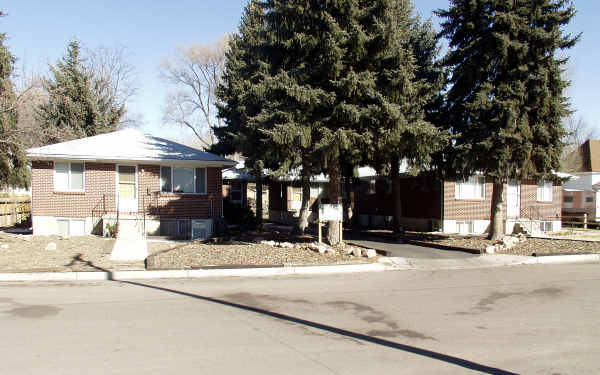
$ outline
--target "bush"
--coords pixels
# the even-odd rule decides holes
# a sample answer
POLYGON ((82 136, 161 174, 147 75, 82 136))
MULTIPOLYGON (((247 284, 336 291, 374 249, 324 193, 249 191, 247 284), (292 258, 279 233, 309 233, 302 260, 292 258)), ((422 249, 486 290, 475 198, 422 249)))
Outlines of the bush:
POLYGON ((225 219, 228 224, 235 224, 240 225, 241 230, 257 228, 257 221, 254 213, 249 206, 242 206, 238 204, 233 203, 228 199, 223 200, 223 214, 225 219))

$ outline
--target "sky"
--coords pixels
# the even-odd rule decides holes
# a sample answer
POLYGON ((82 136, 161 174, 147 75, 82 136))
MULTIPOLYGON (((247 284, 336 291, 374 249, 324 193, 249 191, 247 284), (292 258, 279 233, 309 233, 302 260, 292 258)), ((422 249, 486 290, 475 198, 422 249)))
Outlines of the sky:
MULTIPOLYGON (((128 62, 135 67, 138 89, 128 106, 128 112, 142 116, 145 130, 156 135, 180 138, 190 136, 187 132, 163 123, 162 114, 165 103, 165 95, 169 88, 159 77, 159 67, 165 59, 174 55, 177 46, 211 43, 236 30, 247 0, 174 0, 170 1, 112 0, 95 1, 55 0, 3 0, 0 9, 9 15, 0 19, 0 32, 7 32, 9 49, 18 59, 17 68, 25 67, 25 72, 36 71, 47 75, 48 64, 53 64, 64 55, 69 41, 76 38, 89 48, 124 46, 128 51, 128 62)), ((565 31, 575 34, 583 33, 581 41, 567 53, 570 59, 567 71, 573 85, 567 91, 576 118, 581 118, 600 135, 600 107, 598 89, 600 85, 600 29, 597 25, 596 15, 600 13, 600 2, 589 0, 576 0, 577 15, 565 31)), ((417 11, 425 18, 432 17, 437 27, 439 20, 431 14, 433 10, 448 7, 448 0, 413 0, 417 11)))

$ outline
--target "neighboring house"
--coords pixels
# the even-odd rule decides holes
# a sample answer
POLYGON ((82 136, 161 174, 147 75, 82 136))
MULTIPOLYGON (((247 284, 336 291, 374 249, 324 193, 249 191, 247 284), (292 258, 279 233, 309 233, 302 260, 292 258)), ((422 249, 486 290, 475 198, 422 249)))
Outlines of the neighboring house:
POLYGON ((194 227, 199 236, 208 237, 212 232, 213 222, 222 216, 222 192, 221 169, 235 165, 234 161, 165 139, 152 136, 136 130, 128 129, 120 131, 27 150, 32 163, 32 219, 34 235, 80 235, 106 231, 106 225, 126 220, 133 221, 140 231, 153 235, 190 237, 194 227))
MULTIPOLYGON (((477 234, 488 232, 491 221, 492 179, 477 175, 464 180, 440 180, 434 177, 425 175, 414 177, 402 174, 401 183, 401 222, 407 229, 422 231, 440 231, 446 233, 477 234)), ((529 179, 521 181, 511 180, 505 186, 504 193, 503 214, 506 233, 512 233, 517 223, 530 233, 557 231, 561 230, 561 184, 548 181, 537 181, 529 179)), ((366 226, 385 226, 391 223, 393 216, 392 192, 390 179, 380 177, 371 177, 363 180, 356 194, 356 211, 360 216, 360 223, 366 226)))
MULTIPOLYGON (((303 194, 299 176, 295 175, 290 175, 282 178, 271 178, 269 183, 268 206, 269 220, 290 224, 295 222, 299 217, 303 194)), ((319 198, 327 198, 328 177, 322 174, 311 178, 311 183, 309 203, 311 213, 308 220, 312 222, 317 219, 317 205, 315 204, 319 198)))
MULTIPOLYGON (((255 213, 256 207, 257 192, 256 187, 255 178, 250 169, 245 167, 245 161, 239 161, 234 167, 223 170, 222 174, 223 186, 223 198, 228 200, 233 203, 243 206, 249 206, 255 213)), ((262 194, 263 212, 268 212, 268 194, 269 188, 265 173, 263 180, 262 194)))
MULTIPOLYGON (((480 234, 488 232, 491 221, 492 179, 481 176, 474 176, 464 181, 441 180, 425 174, 415 177, 406 173, 407 167, 403 164, 401 168, 401 222, 408 230, 427 231, 439 231, 447 233, 480 234)), ((503 214, 506 233, 512 233, 516 224, 531 233, 561 230, 561 184, 548 181, 537 181, 530 179, 522 181, 511 180, 505 187, 503 209, 503 214)), ((391 182, 389 178, 380 176, 371 168, 363 167, 358 170, 360 183, 354 186, 354 207, 353 214, 359 215, 359 222, 366 227, 382 227, 391 226, 394 213, 391 182)), ((289 178, 271 182, 269 199, 271 220, 282 222, 292 222, 298 218, 302 195, 302 191, 298 178, 289 178)), ((312 220, 316 219, 316 201, 318 197, 327 198, 328 177, 322 175, 311 178, 311 196, 312 220)))
POLYGON ((564 183, 562 211, 566 214, 582 214, 586 213, 591 220, 600 221, 600 140, 588 140, 565 158, 565 171, 576 177, 564 183))

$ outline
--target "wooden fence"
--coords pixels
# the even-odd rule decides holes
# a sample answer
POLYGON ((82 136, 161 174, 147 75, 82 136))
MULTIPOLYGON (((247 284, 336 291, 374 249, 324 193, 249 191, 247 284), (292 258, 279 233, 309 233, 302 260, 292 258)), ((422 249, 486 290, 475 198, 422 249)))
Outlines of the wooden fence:
POLYGON ((562 227, 569 227, 573 228, 574 227, 586 229, 600 229, 600 222, 590 220, 587 214, 567 214, 563 213, 562 218, 562 227))
POLYGON ((6 197, 0 197, 0 227, 11 227, 27 219, 31 213, 31 198, 28 196, 10 196, 6 197))

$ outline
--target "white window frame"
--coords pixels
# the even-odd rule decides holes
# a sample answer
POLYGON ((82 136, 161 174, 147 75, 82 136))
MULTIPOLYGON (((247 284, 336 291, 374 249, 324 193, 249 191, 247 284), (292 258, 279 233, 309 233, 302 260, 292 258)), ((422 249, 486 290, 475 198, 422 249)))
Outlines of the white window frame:
POLYGON ((164 194, 190 195, 208 195, 208 186, 207 182, 208 178, 208 167, 198 167, 166 165, 160 165, 159 193, 164 194), (194 192, 174 192, 173 189, 174 185, 173 174, 174 168, 192 168, 194 172, 194 179, 193 183, 194 187, 194 192), (169 192, 162 191, 163 179, 162 167, 170 167, 171 188, 169 192), (197 177, 196 170, 200 168, 205 169, 204 178, 204 182, 205 192, 196 192, 196 181, 197 177))
POLYGON ((536 195, 538 196, 536 197, 538 202, 552 202, 553 200, 553 185, 552 181, 544 180, 539 180, 537 184, 536 195))
POLYGON ((53 161, 53 188, 55 192, 85 192, 86 166, 85 162, 57 161, 53 161), (68 185, 67 189, 58 189, 56 186, 56 163, 68 164, 68 185), (71 184, 71 164, 83 164, 83 178, 82 189, 74 189, 70 188, 71 184))
POLYGON ((61 221, 66 221, 68 224, 68 232, 67 236, 71 237, 72 236, 83 236, 87 235, 86 226, 86 220, 83 218, 75 218, 61 217, 57 217, 56 220, 56 232, 58 235, 58 222, 61 221), (71 234, 71 230, 72 224, 74 221, 83 223, 83 233, 79 235, 75 235, 71 234))
MULTIPOLYGON (((464 200, 485 200, 485 176, 478 175, 474 175, 462 180, 457 180, 455 184, 455 199, 464 200), (468 195, 466 191, 463 186, 470 184, 475 184, 474 179, 477 179, 477 186, 481 184, 480 195, 468 195)), ((475 192, 475 187, 473 187, 473 192, 475 192)))

